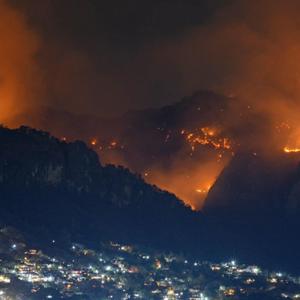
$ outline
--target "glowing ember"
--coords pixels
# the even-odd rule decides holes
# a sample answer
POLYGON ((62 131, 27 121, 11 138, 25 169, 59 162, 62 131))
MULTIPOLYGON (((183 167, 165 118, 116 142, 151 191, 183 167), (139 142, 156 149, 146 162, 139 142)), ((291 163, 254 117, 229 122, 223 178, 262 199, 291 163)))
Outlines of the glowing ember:
POLYGON ((209 191, 206 189, 196 189, 196 192, 203 194, 205 194, 209 191))
POLYGON ((207 194, 209 191, 212 185, 212 184, 208 185, 207 187, 201 188, 196 189, 196 192, 202 194, 207 194))
POLYGON ((108 149, 116 149, 118 147, 118 143, 114 140, 112 141, 111 141, 108 147, 108 149))
POLYGON ((98 145, 97 144, 97 140, 96 139, 92 139, 90 143, 92 146, 98 145))
POLYGON ((279 133, 283 131, 287 131, 291 130, 291 125, 287 122, 282 122, 275 126, 276 129, 279 133))

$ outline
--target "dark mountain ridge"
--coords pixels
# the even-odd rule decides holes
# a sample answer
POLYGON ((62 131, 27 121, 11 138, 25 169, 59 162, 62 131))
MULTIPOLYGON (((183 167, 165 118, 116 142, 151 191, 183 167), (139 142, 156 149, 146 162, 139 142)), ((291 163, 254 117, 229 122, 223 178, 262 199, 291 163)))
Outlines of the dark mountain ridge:
MULTIPOLYGON (((19 116, 19 120, 24 124, 47 131, 58 137, 65 137, 69 140, 81 139, 87 143, 94 139, 98 142, 93 149, 101 154, 104 162, 109 162, 126 164, 130 169, 142 174, 145 170, 150 168, 154 165, 172 164, 173 158, 180 152, 189 152, 190 148, 185 142, 180 132, 184 129, 188 131, 198 129, 207 126, 215 126, 224 128, 224 134, 227 133, 227 121, 232 99, 215 93, 210 91, 200 91, 189 97, 186 97, 170 105, 159 108, 152 108, 141 110, 130 111, 117 117, 111 118, 98 117, 91 115, 78 115, 48 107, 42 107, 31 113, 30 119, 27 115, 23 116, 19 116), (109 146, 112 141, 118 142, 112 152, 109 146), (100 152, 98 146, 102 146, 100 152), (166 144, 166 137, 168 140, 166 144)), ((200 156, 205 156, 208 151, 204 151, 200 156)))
POLYGON ((80 139, 85 140, 92 136, 98 136, 104 139, 114 137, 116 138, 128 131, 136 129, 137 124, 139 129, 149 129, 165 128, 169 130, 181 129, 186 126, 189 129, 199 126, 199 120, 204 124, 209 123, 213 123, 225 121, 225 113, 229 108, 231 104, 231 99, 222 95, 209 91, 202 90, 195 93, 191 97, 186 97, 172 104, 158 108, 151 108, 140 110, 132 110, 115 117, 100 117, 92 115, 84 115, 76 114, 46 106, 36 108, 31 114, 29 119, 27 115, 19 115, 18 118, 21 123, 30 125, 30 126, 51 132, 53 135, 58 136, 66 135, 72 139, 80 139))
POLYGON ((0 221, 3 226, 13 226, 21 229, 37 240, 67 239, 97 241, 105 239, 123 240, 153 244, 184 245, 193 230, 200 221, 198 213, 193 212, 174 196, 146 183, 139 175, 133 174, 126 169, 109 165, 104 167, 99 162, 97 154, 83 143, 78 141, 71 143, 62 142, 47 133, 26 127, 13 130, 1 127, 0 132, 0 188, 1 202, 0 221))

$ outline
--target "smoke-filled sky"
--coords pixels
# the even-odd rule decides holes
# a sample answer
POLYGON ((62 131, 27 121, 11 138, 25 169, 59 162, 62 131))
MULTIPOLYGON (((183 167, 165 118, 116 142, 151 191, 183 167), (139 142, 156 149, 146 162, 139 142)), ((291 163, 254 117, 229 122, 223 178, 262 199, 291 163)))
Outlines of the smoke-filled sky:
POLYGON ((2 105, 10 110, 21 109, 27 104, 45 104, 77 112, 93 113, 100 115, 114 115, 129 109, 163 105, 174 101, 199 89, 206 88, 241 96, 257 106, 269 106, 270 99, 280 99, 287 98, 291 106, 297 101, 300 90, 299 79, 300 55, 300 27, 298 15, 300 2, 296 0, 267 0, 257 1, 245 0, 231 1, 203 0, 119 1, 73 0, 0 0, 0 27, 1 49, 0 56, 2 105))
POLYGON ((17 103, 24 101, 37 104, 48 104, 77 112, 97 113, 101 115, 116 114, 132 108, 159 105, 172 101, 183 93, 177 86, 181 74, 175 74, 173 68, 165 58, 165 54, 157 55, 157 45, 161 45, 169 39, 171 41, 193 27, 204 22, 219 4, 215 1, 204 1, 200 4, 195 1, 142 1, 112 1, 76 0, 72 1, 60 0, 0 0, 1 21, 0 19, 2 45, 8 44, 1 57, 2 78, 7 78, 12 85, 16 83, 11 77, 11 71, 18 77, 24 79, 23 87, 32 91, 32 95, 13 97, 18 98, 17 103), (44 93, 36 95, 37 88, 44 93), (8 70, 2 64, 9 64, 8 70))
MULTIPOLYGON (((159 0, 119 0, 109 1, 87 0, 0 0, 0 123, 18 126, 22 116, 22 121, 50 131, 53 126, 36 124, 31 120, 40 107, 46 106, 79 114, 91 114, 102 117, 116 116, 129 110, 150 107, 159 107, 173 103, 183 97, 194 94, 198 90, 205 89, 229 96, 230 108, 224 117, 226 126, 222 131, 227 130, 240 148, 257 149, 257 145, 269 152, 273 145, 280 149, 287 145, 292 149, 300 149, 300 128, 299 124, 300 90, 300 1, 296 0, 159 0), (283 127, 288 129, 288 136, 281 137, 283 127), (273 128, 280 128, 274 136, 273 128)), ((201 172, 196 164, 194 181, 204 181, 206 190, 224 166, 213 168, 210 160, 199 162, 203 171, 204 164, 211 172, 201 172), (209 173, 209 181, 201 175, 209 173)), ((157 181, 161 178, 176 188, 183 179, 172 176, 161 167, 161 160, 152 171, 157 181)), ((180 156, 172 159, 174 173, 178 174, 180 156)), ((59 124, 60 133, 74 135, 66 130, 64 119, 59 124)), ((187 169, 186 163, 181 165, 183 171, 187 169)), ((161 185, 173 191, 165 182, 161 185)), ((90 137, 95 133, 91 132, 85 138, 90 137)), ((201 124, 208 127, 213 124, 201 124)))

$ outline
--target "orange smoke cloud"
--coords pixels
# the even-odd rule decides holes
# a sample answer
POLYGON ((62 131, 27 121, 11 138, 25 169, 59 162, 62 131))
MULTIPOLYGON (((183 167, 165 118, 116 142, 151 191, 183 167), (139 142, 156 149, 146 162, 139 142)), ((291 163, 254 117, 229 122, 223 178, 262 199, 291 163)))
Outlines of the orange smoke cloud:
POLYGON ((31 107, 37 97, 39 84, 37 65, 35 61, 35 56, 37 53, 39 45, 37 37, 30 29, 25 18, 21 13, 10 7, 5 0, 0 0, 0 38, 1 42, 0 53, 0 122, 8 124, 12 126, 16 125, 14 118, 17 114, 25 111, 31 107))
MULTIPOLYGON (((190 94, 202 87, 237 97, 232 116, 232 122, 239 122, 243 117, 243 107, 249 107, 252 111, 263 113, 270 119, 275 127, 277 123, 287 120, 295 125, 294 127, 297 131, 300 108, 300 81, 299 77, 300 63, 300 24, 298 14, 300 7, 300 2, 296 0, 278 1, 269 0, 257 1, 232 1, 232 4, 222 7, 207 24, 192 28, 179 37, 167 40, 163 46, 161 42, 155 46, 152 64, 164 64, 164 68, 168 70, 172 69, 174 74, 179 74, 181 79, 180 85, 182 95, 190 94), (159 57, 163 57, 163 61, 159 61, 159 57)), ((269 138, 273 138, 273 134, 269 132, 269 138)))

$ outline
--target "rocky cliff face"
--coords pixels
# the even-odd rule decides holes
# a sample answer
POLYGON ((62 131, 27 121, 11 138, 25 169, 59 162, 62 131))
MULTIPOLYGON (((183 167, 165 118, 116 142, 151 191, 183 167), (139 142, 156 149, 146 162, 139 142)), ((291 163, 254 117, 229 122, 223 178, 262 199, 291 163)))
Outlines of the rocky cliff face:
POLYGON ((299 179, 300 181, 299 165, 300 157, 296 155, 279 154, 272 158, 257 154, 241 153, 236 155, 228 166, 223 171, 210 191, 207 198, 204 210, 209 213, 217 212, 224 214, 230 212, 230 214, 267 215, 271 215, 275 216, 287 214, 300 205, 300 198, 299 179))
POLYGON ((29 186, 35 184, 42 184, 52 186, 64 185, 79 190, 90 189, 96 174, 98 173, 101 168, 97 155, 86 147, 84 143, 80 142, 75 142, 71 144, 62 142, 45 132, 39 131, 26 127, 22 127, 16 130, 11 130, 1 127, 0 134, 1 143, 0 148, 0 184, 7 185, 20 185, 29 186))

